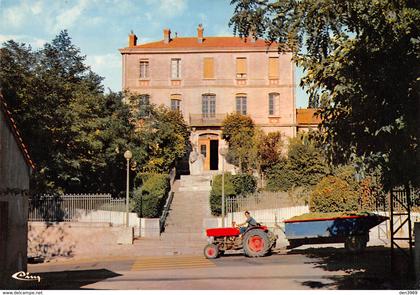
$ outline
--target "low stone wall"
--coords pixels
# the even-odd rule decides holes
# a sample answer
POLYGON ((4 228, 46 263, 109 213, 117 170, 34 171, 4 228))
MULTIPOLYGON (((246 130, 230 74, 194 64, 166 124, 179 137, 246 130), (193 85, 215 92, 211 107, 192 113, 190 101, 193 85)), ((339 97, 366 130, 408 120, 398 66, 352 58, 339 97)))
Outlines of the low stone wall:
MULTIPOLYGON (((126 239, 127 228, 123 225, 113 225, 109 223, 99 222, 59 222, 55 223, 39 222, 28 222, 28 257, 42 257, 47 260, 63 257, 84 256, 91 256, 93 252, 95 256, 121 255, 120 250, 125 249, 122 245, 117 244, 126 239)), ((136 227, 130 226, 134 231, 134 237, 154 238, 158 239, 160 236, 159 219, 138 219, 138 223, 136 227)))

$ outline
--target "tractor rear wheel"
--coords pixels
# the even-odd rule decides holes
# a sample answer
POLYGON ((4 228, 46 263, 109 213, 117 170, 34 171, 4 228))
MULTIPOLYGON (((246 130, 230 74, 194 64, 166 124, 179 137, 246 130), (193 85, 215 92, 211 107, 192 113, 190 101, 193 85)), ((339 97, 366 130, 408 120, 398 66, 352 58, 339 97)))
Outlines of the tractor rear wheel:
POLYGON ((209 244, 205 246, 204 251, 204 256, 208 259, 214 259, 218 257, 219 255, 219 250, 217 245, 213 244, 209 244))
POLYGON ((245 233, 243 241, 243 247, 245 255, 249 257, 261 257, 265 255, 269 252, 270 248, 270 242, 267 233, 259 229, 253 229, 246 233, 245 233))

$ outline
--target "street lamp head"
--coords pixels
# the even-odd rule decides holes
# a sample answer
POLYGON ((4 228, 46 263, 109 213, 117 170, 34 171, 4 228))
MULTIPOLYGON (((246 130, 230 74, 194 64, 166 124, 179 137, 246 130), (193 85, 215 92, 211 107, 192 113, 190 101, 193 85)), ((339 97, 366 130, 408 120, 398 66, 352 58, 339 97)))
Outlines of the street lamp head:
POLYGON ((124 154, 124 158, 128 160, 130 160, 132 157, 132 152, 129 150, 127 150, 124 154))

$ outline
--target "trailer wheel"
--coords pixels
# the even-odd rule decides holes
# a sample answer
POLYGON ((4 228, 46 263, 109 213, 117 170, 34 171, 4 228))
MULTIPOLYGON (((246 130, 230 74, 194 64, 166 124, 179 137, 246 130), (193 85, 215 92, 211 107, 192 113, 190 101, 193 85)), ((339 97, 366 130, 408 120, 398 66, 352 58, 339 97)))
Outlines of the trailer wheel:
POLYGON ((346 238, 345 242, 345 246, 346 250, 352 253, 356 253, 361 252, 366 248, 367 244, 367 240, 366 236, 360 235, 362 236, 351 236, 346 238))
POLYGON ((243 241, 243 247, 245 255, 249 257, 261 257, 265 255, 269 252, 270 248, 270 243, 269 239, 267 235, 268 234, 263 231, 258 229, 253 229, 255 230, 251 230, 245 234, 243 241))
POLYGON ((208 259, 214 259, 218 258, 219 254, 219 250, 217 245, 213 244, 209 244, 205 246, 204 251, 204 256, 208 259))

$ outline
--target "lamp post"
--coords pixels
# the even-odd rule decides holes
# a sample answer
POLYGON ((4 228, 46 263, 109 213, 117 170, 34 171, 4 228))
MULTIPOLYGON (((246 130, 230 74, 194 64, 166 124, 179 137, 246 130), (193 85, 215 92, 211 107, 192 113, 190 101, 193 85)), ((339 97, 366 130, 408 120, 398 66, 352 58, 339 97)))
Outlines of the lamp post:
POLYGON ((219 152, 222 157, 222 227, 225 227, 225 188, 224 172, 224 167, 225 157, 227 153, 227 149, 225 147, 221 147, 219 150, 219 152))
POLYGON ((126 185, 126 227, 128 227, 129 223, 129 172, 130 160, 132 157, 132 152, 129 150, 127 150, 124 154, 124 158, 125 158, 127 162, 127 166, 126 185))

